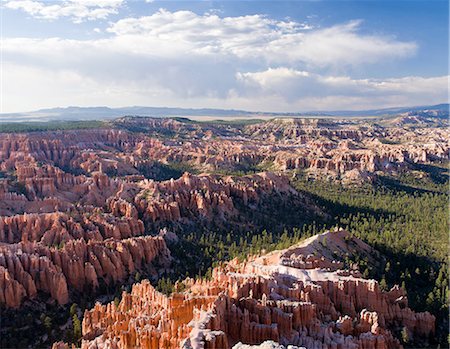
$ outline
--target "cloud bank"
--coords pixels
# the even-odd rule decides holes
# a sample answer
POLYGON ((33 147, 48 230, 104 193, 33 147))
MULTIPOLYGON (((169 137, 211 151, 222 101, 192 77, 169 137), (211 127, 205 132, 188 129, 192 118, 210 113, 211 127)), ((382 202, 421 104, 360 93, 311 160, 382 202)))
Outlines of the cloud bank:
MULTIPOLYGON (((332 26, 317 28, 291 20, 276 20, 261 14, 230 17, 221 17, 214 13, 198 14, 191 11, 170 11, 161 9, 151 15, 135 18, 126 18, 110 23, 106 29, 107 36, 100 39, 72 40, 57 37, 36 39, 26 38, 7 38, 3 39, 4 75, 4 111, 59 105, 163 105, 193 107, 245 108, 251 110, 286 111, 333 109, 353 109, 441 102, 446 98, 448 76, 424 78, 412 76, 392 79, 355 79, 351 77, 354 69, 369 69, 373 65, 389 61, 406 59, 416 53, 418 47, 415 42, 405 42, 390 36, 362 33, 363 21, 352 21, 332 26)), ((110 0, 98 7, 94 1, 79 2, 89 13, 77 18, 71 10, 74 1, 65 1, 54 11, 35 1, 10 1, 7 6, 21 9, 40 18, 70 17, 75 21, 82 21, 99 16, 106 16, 123 4, 120 0, 110 0)))

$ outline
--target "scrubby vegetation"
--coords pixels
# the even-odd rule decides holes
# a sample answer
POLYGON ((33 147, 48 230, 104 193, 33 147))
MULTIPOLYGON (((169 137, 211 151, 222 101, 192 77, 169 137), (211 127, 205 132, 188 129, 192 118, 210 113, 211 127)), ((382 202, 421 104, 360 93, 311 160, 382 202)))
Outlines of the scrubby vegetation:
POLYGON ((59 121, 37 122, 22 122, 0 123, 0 133, 11 133, 30 132, 47 131, 68 130, 85 129, 100 128, 109 127, 107 122, 92 120, 94 121, 59 121))

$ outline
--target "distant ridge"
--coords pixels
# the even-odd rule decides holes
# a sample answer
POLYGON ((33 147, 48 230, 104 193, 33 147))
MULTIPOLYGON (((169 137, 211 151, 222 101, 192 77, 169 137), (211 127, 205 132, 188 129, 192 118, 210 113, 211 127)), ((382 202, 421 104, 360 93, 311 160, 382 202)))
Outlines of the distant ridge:
POLYGON ((401 107, 386 108, 382 109, 377 109, 358 111, 335 111, 315 112, 317 113, 330 115, 335 116, 373 116, 394 115, 406 113, 422 113, 428 111, 440 111, 446 114, 448 118, 450 104, 444 104, 440 104, 428 106, 401 107))
POLYGON ((0 114, 0 122, 48 121, 91 120, 107 120, 127 115, 140 116, 165 117, 180 117, 205 116, 222 118, 223 117, 234 117, 238 116, 251 118, 257 116, 290 117, 349 117, 388 116, 406 113, 410 113, 410 115, 426 115, 432 117, 447 118, 449 115, 449 104, 440 104, 429 106, 402 107, 354 111, 322 111, 281 113, 267 112, 253 112, 233 109, 191 108, 153 107, 136 106, 117 108, 111 108, 103 106, 97 107, 81 107, 73 106, 61 108, 40 109, 36 111, 17 113, 6 113, 0 114))

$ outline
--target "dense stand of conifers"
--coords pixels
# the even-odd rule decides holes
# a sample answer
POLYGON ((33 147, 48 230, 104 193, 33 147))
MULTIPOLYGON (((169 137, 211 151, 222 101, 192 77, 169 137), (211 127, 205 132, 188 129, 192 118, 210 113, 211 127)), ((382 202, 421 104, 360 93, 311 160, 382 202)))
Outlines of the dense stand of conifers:
MULTIPOLYGON (((386 258, 385 262, 375 269, 365 260, 357 261, 364 275, 379 280, 382 287, 389 288, 398 283, 407 290, 411 307, 416 311, 429 311, 437 316, 437 343, 444 347, 448 346, 448 315, 449 283, 447 255, 449 225, 448 196, 449 184, 446 164, 419 166, 414 170, 397 177, 379 177, 375 183, 361 186, 343 186, 339 184, 320 181, 309 181, 299 175, 292 183, 297 189, 306 193, 330 216, 326 219, 311 221, 305 220, 301 227, 288 227, 284 230, 275 230, 268 226, 262 231, 243 232, 233 231, 227 233, 206 231, 185 233, 181 243, 170 248, 182 261, 175 275, 160 278, 156 286, 165 293, 170 293, 173 289, 173 280, 176 275, 197 273, 197 276, 209 277, 212 267, 222 260, 236 258, 244 259, 250 254, 285 248, 305 238, 335 226, 343 227, 381 252, 386 258)), ((273 207, 278 222, 285 220, 292 223, 292 212, 273 207)))

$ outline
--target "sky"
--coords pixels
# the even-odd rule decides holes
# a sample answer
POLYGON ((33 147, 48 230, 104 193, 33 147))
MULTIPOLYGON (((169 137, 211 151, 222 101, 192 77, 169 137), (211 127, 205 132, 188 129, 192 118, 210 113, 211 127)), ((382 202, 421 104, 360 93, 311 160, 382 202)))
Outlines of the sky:
POLYGON ((421 1, 369 0, 351 1, 197 1, 63 0, 57 1, 1 0, 1 86, 0 113, 31 111, 43 108, 74 106, 153 106, 238 109, 277 112, 301 112, 322 110, 357 110, 404 106, 429 105, 448 102, 449 5, 447 1, 431 0, 421 1))

